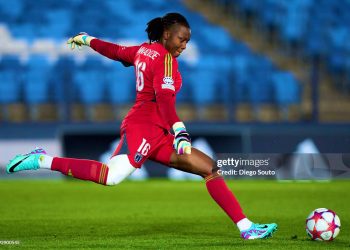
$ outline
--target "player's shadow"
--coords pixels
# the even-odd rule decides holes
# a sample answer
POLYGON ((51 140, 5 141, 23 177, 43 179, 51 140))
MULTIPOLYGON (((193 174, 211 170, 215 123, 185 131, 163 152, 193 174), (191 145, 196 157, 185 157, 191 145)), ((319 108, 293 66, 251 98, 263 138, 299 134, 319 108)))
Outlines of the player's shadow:
POLYGON ((221 249, 231 249, 237 247, 242 247, 242 244, 248 246, 267 244, 265 248, 271 247, 271 241, 246 241, 241 239, 238 231, 232 226, 225 226, 218 232, 216 227, 211 229, 212 223, 203 224, 203 223, 197 223, 194 221, 182 222, 184 221, 175 222, 158 222, 155 224, 151 223, 147 225, 143 224, 136 228, 128 231, 125 235, 118 233, 115 237, 128 237, 132 235, 134 240, 138 237, 142 238, 146 237, 150 239, 156 239, 160 238, 165 239, 169 239, 167 243, 169 248, 177 247, 175 248, 178 249, 184 248, 189 249, 195 248, 202 249, 217 247, 221 249))

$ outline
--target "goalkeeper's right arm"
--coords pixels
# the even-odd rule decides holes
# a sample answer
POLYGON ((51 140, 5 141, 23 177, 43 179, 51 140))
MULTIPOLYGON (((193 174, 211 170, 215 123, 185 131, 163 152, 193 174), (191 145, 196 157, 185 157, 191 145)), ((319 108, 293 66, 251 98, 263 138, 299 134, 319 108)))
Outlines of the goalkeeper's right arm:
POLYGON ((80 33, 73 37, 69 38, 67 42, 73 50, 77 46, 79 49, 82 45, 89 46, 97 52, 104 56, 114 60, 122 62, 126 66, 132 66, 134 62, 134 58, 136 53, 141 46, 130 46, 128 47, 104 41, 88 35, 87 33, 80 33))

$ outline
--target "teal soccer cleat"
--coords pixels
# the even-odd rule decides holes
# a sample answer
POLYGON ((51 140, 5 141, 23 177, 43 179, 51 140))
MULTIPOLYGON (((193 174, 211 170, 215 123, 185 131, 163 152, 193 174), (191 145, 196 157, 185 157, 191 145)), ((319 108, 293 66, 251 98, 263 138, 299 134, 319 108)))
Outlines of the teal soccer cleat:
POLYGON ((39 159, 41 155, 46 154, 44 150, 40 148, 37 148, 27 154, 15 156, 6 167, 6 172, 8 173, 12 173, 24 170, 35 170, 39 168, 39 159))
POLYGON ((241 237, 244 239, 262 239, 271 237, 274 231, 275 232, 277 229, 277 225, 276 223, 266 224, 259 224, 253 223, 251 227, 248 229, 241 232, 241 237))

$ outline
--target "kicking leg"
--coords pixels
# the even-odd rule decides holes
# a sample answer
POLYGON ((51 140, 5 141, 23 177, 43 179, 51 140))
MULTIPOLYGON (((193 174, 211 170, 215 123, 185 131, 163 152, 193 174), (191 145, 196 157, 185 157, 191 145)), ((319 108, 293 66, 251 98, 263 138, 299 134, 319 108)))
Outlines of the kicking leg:
POLYGON ((171 156, 170 162, 170 166, 183 171, 193 173, 201 176, 205 179, 208 192, 214 200, 225 212, 237 226, 241 233, 241 237, 245 239, 249 239, 266 238, 272 235, 272 234, 277 228, 276 223, 259 225, 251 222, 244 214, 237 199, 227 186, 222 176, 217 173, 217 169, 213 160, 205 154, 193 147, 191 155, 178 155, 174 152, 171 156))
POLYGON ((119 155, 113 156, 107 164, 92 160, 68 158, 52 157, 46 154, 44 150, 40 149, 36 149, 28 154, 16 156, 7 166, 7 172, 10 173, 17 172, 23 170, 49 169, 54 171, 58 171, 65 175, 69 175, 77 179, 93 181, 94 182, 105 185, 115 185, 119 183, 137 169, 129 163, 127 155, 119 155))
POLYGON ((227 214, 235 224, 247 217, 243 213, 239 203, 233 194, 229 189, 221 176, 214 171, 213 171, 215 162, 209 157, 205 154, 198 150, 192 147, 193 152, 189 155, 182 155, 172 154, 171 159, 170 165, 175 168, 184 171, 193 173, 201 176, 205 178, 206 184, 208 191, 211 196, 216 202, 227 214))

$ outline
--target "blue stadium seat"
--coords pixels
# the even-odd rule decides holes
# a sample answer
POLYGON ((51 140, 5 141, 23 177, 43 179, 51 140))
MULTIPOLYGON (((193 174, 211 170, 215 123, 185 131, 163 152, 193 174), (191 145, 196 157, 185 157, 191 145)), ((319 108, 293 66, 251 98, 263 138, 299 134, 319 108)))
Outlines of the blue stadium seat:
POLYGON ((23 68, 19 58, 18 56, 10 55, 4 55, 0 60, 0 69, 4 70, 8 70, 19 71, 23 68))
POLYGON ((0 0, 0 22, 12 22, 19 18, 24 8, 24 2, 21 0, 14 0, 8 1, 4 0, 0 0))
POLYGON ((24 99, 29 105, 36 104, 48 103, 49 101, 49 80, 48 75, 41 74, 38 72, 30 72, 26 74, 26 79, 24 85, 24 99))
POLYGON ((300 87, 298 82, 295 79, 291 73, 287 72, 277 72, 273 74, 272 78, 272 82, 274 90, 274 97, 275 101, 279 106, 283 106, 300 103, 301 97, 300 87))
POLYGON ((190 82, 189 84, 190 78, 190 76, 193 70, 193 66, 189 65, 185 62, 180 62, 179 65, 179 71, 181 72, 182 78, 182 85, 181 90, 177 93, 176 98, 176 103, 180 104, 183 103, 191 103, 192 97, 192 90, 190 82))
POLYGON ((230 77, 232 69, 232 63, 230 58, 224 55, 216 54, 207 54, 204 56, 200 57, 195 69, 190 70, 186 72, 186 76, 191 86, 188 92, 191 93, 193 99, 199 104, 204 103, 206 99, 210 104, 215 103, 228 103, 230 96, 230 77))
POLYGON ((283 120, 288 120, 288 114, 289 112, 288 107, 293 104, 299 104, 301 100, 301 90, 300 86, 291 73, 287 72, 276 72, 272 77, 272 82, 274 89, 274 95, 275 101, 281 112, 283 120))
POLYGON ((271 103, 273 102, 273 89, 271 83, 268 81, 252 81, 247 85, 249 102, 253 104, 253 105, 257 105, 271 103))
POLYGON ((270 61, 261 56, 257 56, 251 61, 251 65, 248 74, 249 78, 248 79, 247 89, 248 93, 248 100, 254 105, 264 104, 269 103, 273 103, 273 88, 271 82, 271 75, 274 70, 270 61))
POLYGON ((233 41, 231 37, 226 30, 225 30, 219 26, 209 25, 209 24, 205 26, 207 27, 206 28, 202 28, 196 31, 200 33, 201 40, 203 44, 204 42, 202 49, 209 50, 214 49, 217 51, 223 52, 227 52, 231 51, 233 43, 233 41), (213 42, 213 37, 215 37, 215 42, 213 42))
POLYGON ((0 103, 6 104, 18 102, 22 101, 22 93, 21 89, 22 85, 23 67, 18 57, 19 56, 6 55, 1 58, 0 61, 0 103))
POLYGON ((329 30, 327 31, 330 41, 330 49, 328 59, 327 61, 330 72, 334 74, 342 74, 346 70, 347 58, 348 58, 347 51, 348 41, 350 37, 349 33, 350 29, 344 26, 339 26, 329 30))
POLYGON ((72 21, 72 16, 70 11, 66 10, 52 10, 50 11, 45 13, 46 15, 47 20, 48 20, 46 25, 44 26, 43 30, 45 33, 44 35, 47 37, 51 37, 56 39, 60 39, 64 38, 67 34, 71 25, 72 21))
POLYGON ((330 41, 332 48, 332 49, 339 50, 345 49, 345 46, 349 38, 349 33, 350 29, 345 26, 340 26, 332 29, 327 30, 327 31, 330 41))
POLYGON ((248 86, 250 74, 251 61, 251 57, 247 56, 236 56, 232 58, 232 86, 233 88, 232 95, 234 99, 233 101, 237 103, 241 102, 245 102, 248 101, 248 86))
POLYGON ((29 42, 33 42, 37 37, 35 31, 37 27, 34 24, 30 23, 25 23, 21 24, 15 24, 10 26, 11 28, 11 32, 14 37, 25 39, 29 42))
POLYGON ((50 71, 51 64, 47 55, 39 54, 32 54, 29 58, 28 63, 27 61, 27 66, 30 71, 39 71, 43 73, 48 73, 49 69, 50 71))
POLYGON ((0 104, 7 104, 16 103, 21 101, 21 84, 17 77, 15 72, 13 71, 0 71, 0 104))
MULTIPOLYGON (((55 63, 54 68, 55 66, 58 70, 63 71, 70 70, 74 70, 76 65, 76 64, 72 56, 61 56, 63 57, 59 57, 55 63)), ((62 72, 57 72, 60 73, 62 72)))
POLYGON ((307 34, 304 40, 304 51, 305 55, 312 58, 321 56, 325 56, 328 52, 328 48, 327 43, 325 39, 325 35, 323 30, 320 28, 318 29, 311 29, 307 34))
POLYGON ((214 71, 204 70, 200 68, 194 70, 190 76, 189 81, 193 95, 193 103, 199 107, 212 104, 215 103, 217 96, 217 76, 214 71))
POLYGON ((346 70, 347 63, 348 59, 348 57, 345 52, 346 51, 340 50, 335 50, 330 54, 327 61, 327 65, 330 72, 335 75, 337 74, 342 75, 346 70))
POLYGON ((102 103, 105 101, 105 81, 103 72, 96 70, 92 71, 79 71, 75 72, 73 77, 74 79, 74 84, 77 91, 77 96, 80 102, 87 105, 90 105, 102 103))
POLYGON ((50 79, 50 74, 51 66, 48 60, 48 58, 42 55, 32 55, 29 59, 27 66, 27 72, 25 75, 24 86, 24 99, 29 105, 36 104, 46 103, 50 101, 49 95, 50 79))
POLYGON ((106 6, 111 12, 111 14, 119 18, 117 19, 122 21, 120 27, 123 27, 125 23, 123 22, 128 21, 128 22, 132 21, 133 11, 133 9, 130 1, 120 1, 110 0, 106 0, 105 2, 106 6))
POLYGON ((107 98, 111 104, 116 105, 122 104, 126 104, 130 103, 134 101, 136 96, 136 82, 134 73, 133 69, 129 68, 125 68, 120 66, 115 66, 113 65, 106 73, 107 98))
POLYGON ((256 14, 261 18, 262 22, 262 23, 265 27, 276 28, 279 24, 281 21, 283 17, 280 4, 280 0, 267 0, 265 4, 264 5, 264 11, 261 11, 261 10, 256 14))
POLYGON ((292 43, 300 43, 306 31, 304 23, 305 24, 307 21, 307 15, 306 13, 294 12, 290 12, 292 13, 287 13, 287 15, 283 18, 281 23, 280 24, 280 29, 282 38, 285 42, 292 43))
POLYGON ((50 95, 53 101, 59 103, 63 103, 72 101, 73 95, 73 72, 75 72, 75 63, 72 57, 60 57, 56 62, 53 68, 54 75, 51 75, 50 80, 51 85, 50 86, 50 95))
POLYGON ((88 70, 86 71, 93 70, 101 70, 101 71, 105 70, 105 66, 102 57, 98 55, 92 55, 94 56, 90 56, 86 57, 85 61, 84 62, 81 66, 81 70, 88 70))
POLYGON ((120 27, 119 31, 120 37, 120 38, 125 39, 129 39, 136 40, 139 42, 144 42, 148 40, 145 30, 146 27, 144 23, 140 22, 141 23, 136 23, 127 25, 123 27, 120 27))
POLYGON ((237 0, 237 2, 241 10, 241 11, 251 13, 256 13, 260 8, 260 3, 261 5, 263 1, 249 0, 237 0))

